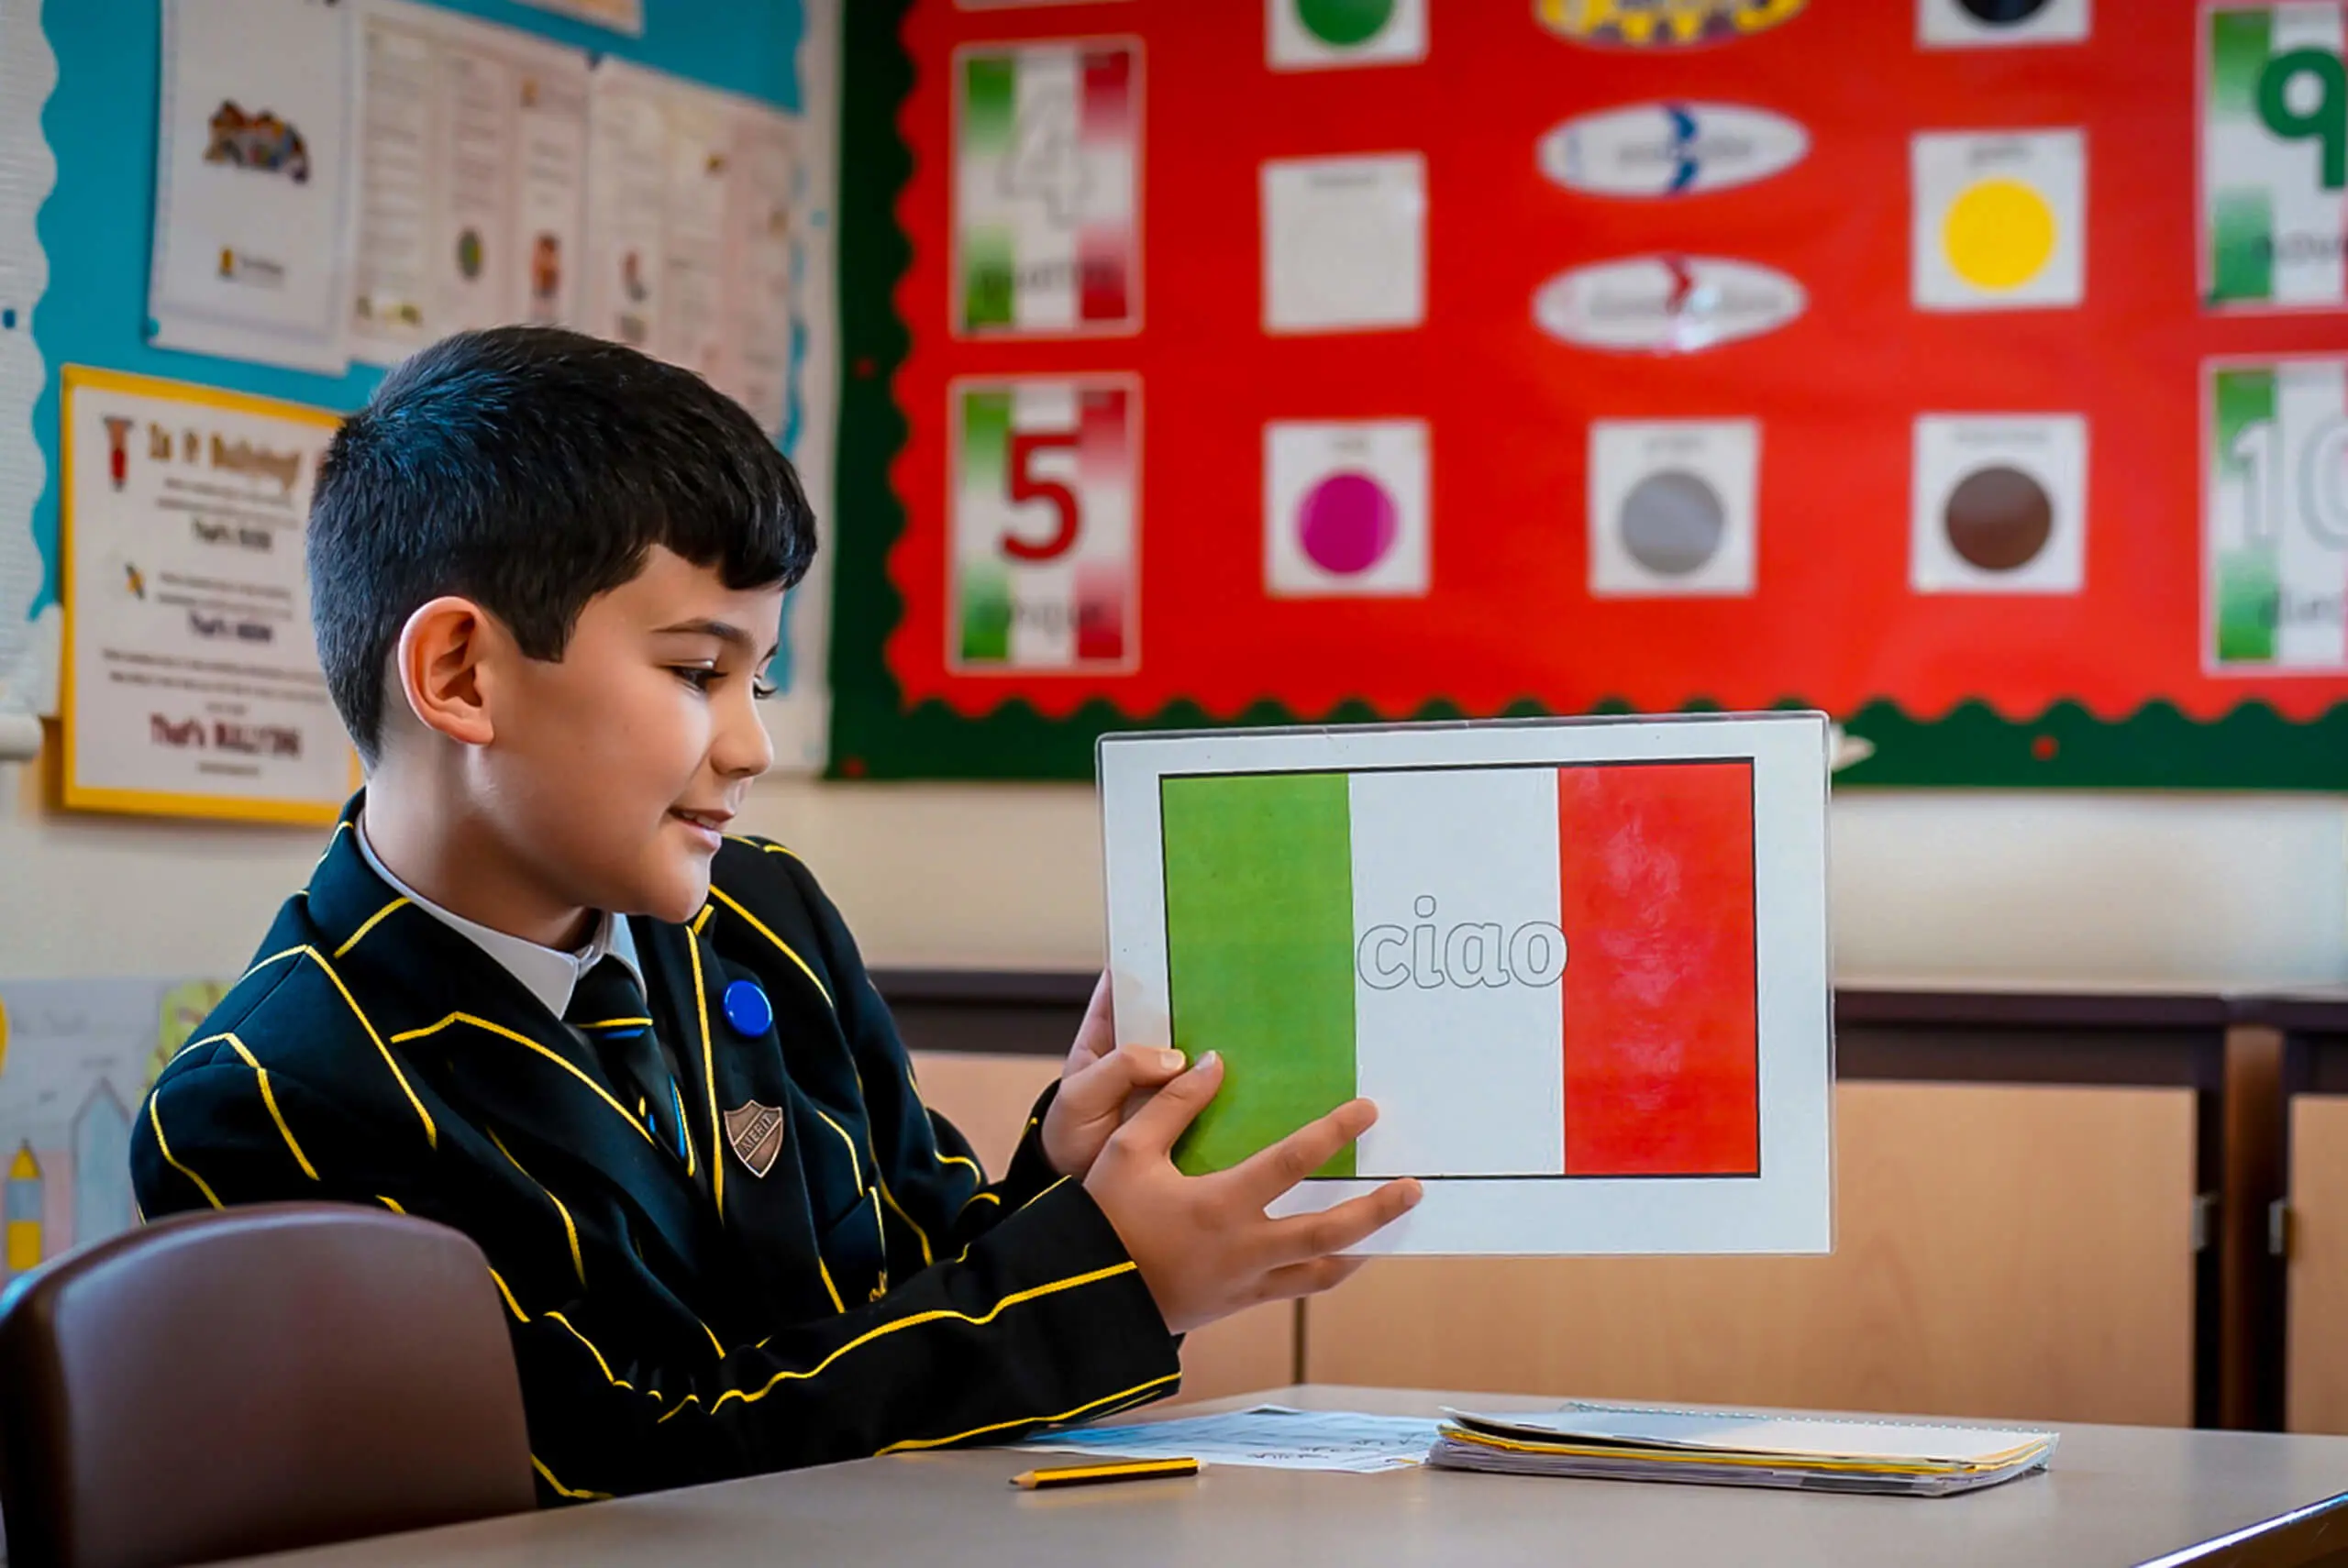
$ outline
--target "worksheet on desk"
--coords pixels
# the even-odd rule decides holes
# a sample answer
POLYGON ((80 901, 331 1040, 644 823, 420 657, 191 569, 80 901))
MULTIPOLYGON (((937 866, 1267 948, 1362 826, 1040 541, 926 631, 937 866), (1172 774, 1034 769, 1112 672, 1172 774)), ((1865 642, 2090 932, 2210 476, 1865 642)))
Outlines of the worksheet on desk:
POLYGON ((1195 1458, 1203 1465, 1224 1464, 1367 1474, 1423 1463, 1439 1431, 1439 1423, 1430 1419, 1300 1409, 1267 1404, 1241 1411, 1122 1426, 1075 1429, 1027 1439, 1017 1447, 1079 1452, 1131 1460, 1195 1458))
POLYGON ((1113 982, 1121 1040, 1222 1055, 1225 1080, 1176 1153, 1192 1175, 1229 1167, 1356 1095, 1378 1102, 1378 1125, 1275 1206, 1275 1213, 1313 1211, 1404 1175, 1425 1184, 1423 1204, 1361 1250, 1406 1253, 1519 1254, 1826 1252, 1832 1237, 1832 1034, 1825 869, 1828 731, 1823 714, 1773 713, 1108 735, 1100 749, 1113 982))

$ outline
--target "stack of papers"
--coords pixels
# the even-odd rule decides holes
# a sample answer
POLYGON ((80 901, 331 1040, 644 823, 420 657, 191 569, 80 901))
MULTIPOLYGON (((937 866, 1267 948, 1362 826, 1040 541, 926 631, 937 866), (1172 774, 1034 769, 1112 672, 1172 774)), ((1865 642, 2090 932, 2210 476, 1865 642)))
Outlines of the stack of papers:
POLYGON ((1347 1412, 1309 1411, 1279 1405, 1261 1405, 1246 1410, 1130 1425, 1070 1429, 1026 1439, 1017 1447, 1080 1452, 1127 1460, 1195 1458, 1203 1465, 1224 1464, 1364 1474, 1421 1465, 1438 1434, 1438 1423, 1431 1419, 1347 1412))
POLYGON ((2052 1432, 1890 1422, 1812 1419, 1744 1413, 1675 1410, 1578 1402, 1554 1412, 1488 1414, 1449 1410, 1429 1463, 1441 1467, 1561 1476, 1657 1480, 1934 1496, 1991 1485, 2047 1466, 2058 1438, 2052 1432))

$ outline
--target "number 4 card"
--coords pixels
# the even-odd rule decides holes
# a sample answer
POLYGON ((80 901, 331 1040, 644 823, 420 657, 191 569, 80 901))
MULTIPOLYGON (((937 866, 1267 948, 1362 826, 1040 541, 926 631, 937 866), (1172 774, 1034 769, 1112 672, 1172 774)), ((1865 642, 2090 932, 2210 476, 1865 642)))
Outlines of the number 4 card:
POLYGON ((956 381, 949 391, 954 425, 947 664, 958 672, 1128 670, 1137 663, 1135 580, 1139 382, 1129 376, 956 381))
POLYGON ((1176 1152, 1191 1173, 1229 1167, 1357 1094, 1378 1101, 1379 1122, 1273 1210, 1314 1211, 1401 1175, 1425 1183, 1423 1205, 1364 1249, 1401 1253, 1819 1253, 1831 1247, 1831 1002, 1825 883, 1826 720, 1815 712, 1108 735, 1101 744, 1111 955, 1120 1040, 1224 1056, 1224 1086, 1176 1152))

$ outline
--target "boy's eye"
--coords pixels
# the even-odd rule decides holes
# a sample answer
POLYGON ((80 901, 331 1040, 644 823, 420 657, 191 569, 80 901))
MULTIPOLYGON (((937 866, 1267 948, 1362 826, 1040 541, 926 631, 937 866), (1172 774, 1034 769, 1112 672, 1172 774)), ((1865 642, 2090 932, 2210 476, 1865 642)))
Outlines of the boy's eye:
POLYGON ((752 694, 757 701, 770 701, 779 695, 779 686, 762 671, 752 679, 752 694))
POLYGON ((698 691, 707 691, 717 676, 717 671, 709 668, 685 666, 671 668, 673 672, 687 684, 698 691))

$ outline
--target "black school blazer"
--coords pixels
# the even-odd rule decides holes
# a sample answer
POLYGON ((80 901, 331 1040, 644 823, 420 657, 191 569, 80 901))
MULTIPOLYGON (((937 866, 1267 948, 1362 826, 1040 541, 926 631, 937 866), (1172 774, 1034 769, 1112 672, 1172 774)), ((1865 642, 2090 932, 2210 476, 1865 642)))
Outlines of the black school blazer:
POLYGON ((1168 1394, 1180 1383, 1176 1347, 1119 1238, 1080 1185, 1050 1171, 1032 1120, 1005 1180, 989 1185, 961 1135, 923 1106, 904 1049, 836 911, 792 852, 759 839, 729 839, 715 858, 709 902, 688 926, 633 920, 656 1027, 679 1061, 692 1145, 689 1164, 662 1150, 622 1106, 593 1052, 482 949, 385 886, 355 845, 354 798, 306 889, 284 904, 253 966, 162 1074, 138 1117, 130 1161, 143 1215, 272 1200, 340 1200, 420 1215, 466 1231, 486 1253, 510 1316, 542 1502, 626 1494, 891 1452, 1017 1436, 1039 1423, 1099 1414, 1168 1394), (744 979, 764 990, 774 1021, 755 1035, 728 1021, 725 991, 744 979))

